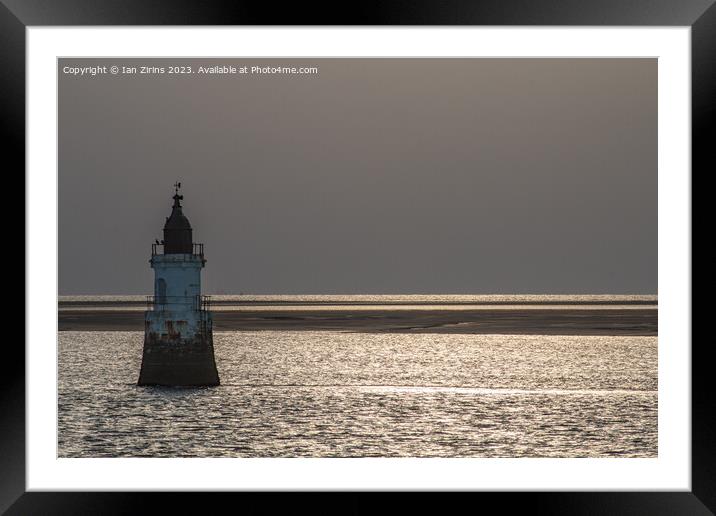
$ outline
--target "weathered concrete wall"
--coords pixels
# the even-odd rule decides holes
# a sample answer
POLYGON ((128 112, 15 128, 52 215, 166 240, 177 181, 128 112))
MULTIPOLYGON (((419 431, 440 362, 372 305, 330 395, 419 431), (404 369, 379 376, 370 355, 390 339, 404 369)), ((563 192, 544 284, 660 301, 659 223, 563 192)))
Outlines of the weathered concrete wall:
POLYGON ((211 314, 200 306, 201 286, 201 270, 206 264, 202 254, 165 254, 152 256, 150 263, 155 272, 155 297, 152 309, 145 312, 145 336, 142 363, 138 385, 189 386, 219 386, 219 377, 214 358, 211 314))
MULTIPOLYGON (((197 310, 190 310, 182 309, 177 311, 165 310, 160 310, 158 305, 154 310, 145 312, 145 333, 151 333, 156 334, 159 338, 184 339, 192 338, 201 331, 202 313, 197 310)), ((203 316, 208 324, 211 325, 211 320, 208 314, 204 311, 203 316)))
POLYGON ((159 303, 163 301, 167 305, 167 309, 175 311, 191 309, 191 300, 201 294, 201 270, 204 266, 204 261, 201 256, 188 254, 171 254, 167 255, 154 255, 150 261, 151 265, 155 272, 154 292, 155 302, 159 303))
POLYGON ((210 332, 204 336, 198 335, 193 338, 185 339, 179 339, 159 336, 155 333, 147 332, 145 338, 141 370, 138 385, 143 386, 216 386, 220 384, 218 373, 214 357, 213 340, 210 332))

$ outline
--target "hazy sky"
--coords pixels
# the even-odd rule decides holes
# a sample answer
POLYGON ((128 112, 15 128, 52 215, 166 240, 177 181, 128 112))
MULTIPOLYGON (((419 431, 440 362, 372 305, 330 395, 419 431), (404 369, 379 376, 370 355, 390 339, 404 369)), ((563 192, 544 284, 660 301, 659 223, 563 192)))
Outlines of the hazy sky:
POLYGON ((182 181, 185 211, 193 227, 195 241, 204 243, 208 261, 203 275, 204 293, 657 293, 657 60, 642 59, 221 59, 60 59, 59 64, 59 294, 151 294, 150 244, 161 235, 176 180, 182 181), (63 73, 63 67, 169 65, 214 66, 318 66, 316 75, 231 75, 106 74, 77 76, 63 73))

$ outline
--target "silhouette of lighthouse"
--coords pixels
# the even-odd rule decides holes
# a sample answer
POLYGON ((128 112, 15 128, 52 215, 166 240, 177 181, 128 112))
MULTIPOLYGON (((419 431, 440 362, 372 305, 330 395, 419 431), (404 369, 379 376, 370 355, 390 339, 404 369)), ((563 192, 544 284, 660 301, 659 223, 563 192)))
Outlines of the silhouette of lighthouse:
POLYGON ((142 362, 138 385, 193 386, 207 386, 220 385, 213 350, 212 321, 208 296, 201 295, 201 271, 206 262, 202 244, 193 243, 191 225, 182 211, 183 196, 178 194, 182 183, 176 183, 171 215, 166 219, 163 241, 153 244, 150 263, 155 272, 154 295, 148 297, 148 309, 145 313, 145 336, 142 362))

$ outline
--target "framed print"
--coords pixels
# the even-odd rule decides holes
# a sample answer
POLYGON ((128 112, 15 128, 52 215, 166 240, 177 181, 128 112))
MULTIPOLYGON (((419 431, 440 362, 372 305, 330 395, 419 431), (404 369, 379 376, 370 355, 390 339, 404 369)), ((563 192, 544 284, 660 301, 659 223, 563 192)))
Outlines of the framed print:
POLYGON ((268 13, 249 5, 173 3, 162 11, 117 3, 3 3, 4 117, 15 124, 7 140, 27 175, 26 349, 13 360, 3 399, 3 507, 10 514, 138 510, 146 491, 354 491, 347 510, 370 511, 370 491, 526 491, 525 501, 548 512, 706 514, 713 510, 713 431, 704 420, 714 406, 704 386, 708 347, 691 338, 691 169, 708 167, 707 115, 712 109, 715 8, 708 2, 630 6, 562 4, 559 9, 511 11, 496 2, 368 8, 351 18, 325 13, 268 13))

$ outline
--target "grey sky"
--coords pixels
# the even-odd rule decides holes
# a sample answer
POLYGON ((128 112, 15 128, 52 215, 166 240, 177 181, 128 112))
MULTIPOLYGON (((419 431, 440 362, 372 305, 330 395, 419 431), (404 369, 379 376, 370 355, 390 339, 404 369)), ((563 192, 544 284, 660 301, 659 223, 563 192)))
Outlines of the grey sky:
POLYGON ((182 181, 185 211, 194 228, 195 241, 205 243, 208 262, 203 276, 205 293, 657 293, 657 60, 644 59, 60 59, 59 70, 59 294, 151 294, 150 244, 157 238, 170 211, 173 182, 182 181), (64 66, 114 65, 169 65, 254 65, 319 66, 319 75, 100 75, 79 77, 61 73, 64 66))

